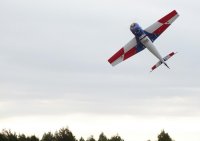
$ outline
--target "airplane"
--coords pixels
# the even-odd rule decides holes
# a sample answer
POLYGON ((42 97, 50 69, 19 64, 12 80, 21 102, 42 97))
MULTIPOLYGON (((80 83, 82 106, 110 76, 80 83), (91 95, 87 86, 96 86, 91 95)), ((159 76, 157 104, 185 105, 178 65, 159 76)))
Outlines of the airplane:
POLYGON ((169 67, 166 62, 168 59, 172 57, 175 53, 173 52, 162 58, 160 54, 153 43, 174 21, 179 17, 179 15, 176 10, 174 10, 168 14, 160 19, 156 22, 150 26, 143 30, 138 23, 132 23, 130 26, 130 28, 131 32, 136 36, 131 40, 123 47, 118 51, 110 58, 109 57, 108 62, 113 66, 114 66, 126 60, 136 54, 140 52, 146 48, 157 58, 158 58, 159 62, 154 65, 151 69, 151 71, 155 70, 157 68, 162 64, 164 64, 168 69, 169 67))

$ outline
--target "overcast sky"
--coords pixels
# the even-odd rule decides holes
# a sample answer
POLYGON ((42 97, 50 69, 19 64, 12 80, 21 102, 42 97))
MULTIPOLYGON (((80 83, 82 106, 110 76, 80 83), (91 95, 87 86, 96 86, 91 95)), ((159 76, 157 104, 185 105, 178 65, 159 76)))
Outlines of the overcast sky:
POLYGON ((118 133, 125 141, 144 141, 149 139, 155 140, 159 132, 164 128, 175 141, 199 141, 200 137, 200 68, 199 24, 200 2, 196 0, 185 1, 179 0, 170 0, 166 1, 158 0, 144 0, 138 1, 130 0, 20 0, 0 0, 0 7, 0 126, 0 130, 6 128, 18 133, 35 134, 40 137, 44 132, 53 131, 68 126, 78 139, 82 136, 86 138, 93 134, 96 139, 102 131, 109 137, 118 133), (174 51, 179 53, 167 62, 171 70, 163 66, 149 74, 150 68, 158 61, 147 49, 113 68, 106 60, 134 37, 128 28, 132 22, 138 22, 144 29, 174 9, 181 15, 169 29, 159 37, 155 44, 160 53, 164 56, 174 51))

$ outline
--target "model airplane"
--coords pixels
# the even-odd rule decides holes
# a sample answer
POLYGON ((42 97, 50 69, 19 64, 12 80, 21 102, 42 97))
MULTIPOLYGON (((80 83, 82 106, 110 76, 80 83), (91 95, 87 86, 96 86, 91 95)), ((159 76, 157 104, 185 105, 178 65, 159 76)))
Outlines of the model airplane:
POLYGON ((173 52, 162 58, 160 54, 156 48, 153 43, 179 16, 177 12, 174 10, 144 30, 136 23, 131 24, 130 28, 131 32, 135 35, 135 38, 134 38, 130 41, 123 47, 111 57, 108 61, 112 66, 114 66, 125 60, 138 53, 146 48, 156 57, 159 59, 159 62, 152 67, 151 70, 152 71, 158 67, 162 64, 169 68, 169 67, 166 62, 168 59, 172 57, 175 53, 173 52))

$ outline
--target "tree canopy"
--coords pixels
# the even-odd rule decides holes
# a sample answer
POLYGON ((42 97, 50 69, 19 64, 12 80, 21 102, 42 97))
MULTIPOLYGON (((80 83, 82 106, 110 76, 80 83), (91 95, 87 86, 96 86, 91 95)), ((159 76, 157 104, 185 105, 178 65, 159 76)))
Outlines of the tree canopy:
MULTIPOLYGON (((119 135, 112 136, 111 138, 107 138, 105 134, 102 132, 99 136, 98 140, 95 140, 95 139, 92 135, 85 140, 82 136, 81 138, 77 140, 76 138, 71 131, 67 128, 61 128, 60 130, 55 132, 55 133, 50 132, 44 133, 41 139, 40 139, 34 135, 30 136, 26 136, 25 134, 20 134, 18 135, 14 132, 9 131, 11 130, 7 130, 3 129, 0 133, 0 141, 124 141, 119 135)), ((169 134, 162 130, 160 134, 158 136, 158 141, 173 141, 169 135, 169 134)), ((148 141, 150 141, 149 139, 148 141)))
POLYGON ((166 134, 164 130, 162 130, 160 134, 158 136, 158 141, 173 141, 169 135, 167 132, 166 134))

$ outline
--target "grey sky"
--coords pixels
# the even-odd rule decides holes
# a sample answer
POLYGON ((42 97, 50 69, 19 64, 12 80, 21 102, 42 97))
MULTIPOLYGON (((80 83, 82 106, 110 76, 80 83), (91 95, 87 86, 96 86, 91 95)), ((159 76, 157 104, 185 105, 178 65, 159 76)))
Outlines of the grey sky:
MULTIPOLYGON (((193 0, 184 2, 180 0, 174 1, 170 0, 166 1, 153 0, 139 1, 122 0, 118 1, 111 0, 107 1, 103 0, 70 0, 44 0, 40 1, 22 0, 17 1, 13 0, 8 1, 2 0, 0 4, 0 106, 0 129, 6 128, 17 129, 9 125, 10 121, 26 118, 27 122, 33 117, 46 117, 51 118, 56 116, 61 119, 65 117, 72 116, 78 114, 84 118, 89 117, 95 121, 99 121, 97 117, 104 117, 104 121, 111 121, 110 116, 120 122, 120 116, 128 116, 152 122, 152 118, 162 119, 169 117, 172 124, 177 120, 186 118, 197 119, 200 117, 200 103, 198 100, 200 97, 200 76, 199 53, 200 51, 198 38, 200 30, 199 25, 199 1, 193 0), (145 28, 156 21, 160 18, 174 9, 178 11, 180 16, 173 24, 155 43, 156 46, 163 56, 173 51, 178 51, 179 53, 169 60, 170 70, 162 66, 153 73, 149 73, 151 66, 157 62, 157 59, 146 50, 128 60, 116 67, 111 67, 107 61, 109 57, 130 40, 133 36, 129 29, 130 24, 135 21, 145 28)), ((62 122, 63 126, 75 127, 80 128, 82 121, 79 119, 75 120, 62 122), (80 126, 74 126, 76 121, 80 126)), ((190 132, 193 139, 195 141, 199 138, 200 128, 195 128, 195 130, 189 129, 185 131, 190 132)), ((96 126, 109 133, 121 133, 121 130, 114 130, 115 126, 110 125, 110 131, 98 124, 96 126)), ((128 131, 135 131, 135 127, 127 131, 124 138, 128 141, 136 139, 128 131)), ((181 130, 173 137, 180 140, 187 139, 179 136, 185 132, 181 130)), ((167 121, 160 120, 162 127, 154 132, 149 131, 157 134, 161 129, 165 127, 167 121)), ((83 136, 94 133, 91 130, 86 128, 83 136)), ((51 125, 51 121, 47 122, 42 118, 36 122, 44 122, 51 125)), ((39 131, 36 126, 36 134, 40 134, 43 130, 39 131)), ((200 121, 196 120, 196 125, 200 125, 200 121)), ((141 130, 140 135, 147 133, 141 130)), ((14 122, 17 126, 20 122, 14 122)), ((149 126, 149 130, 155 126, 149 126)), ((92 125, 92 121, 87 123, 92 125)), ((143 139, 138 135, 138 139, 143 139)))

